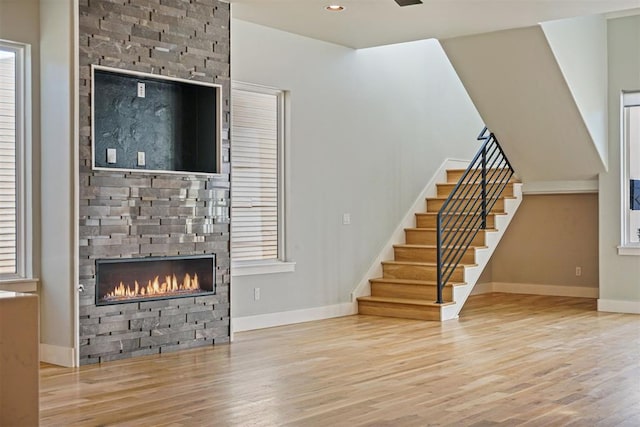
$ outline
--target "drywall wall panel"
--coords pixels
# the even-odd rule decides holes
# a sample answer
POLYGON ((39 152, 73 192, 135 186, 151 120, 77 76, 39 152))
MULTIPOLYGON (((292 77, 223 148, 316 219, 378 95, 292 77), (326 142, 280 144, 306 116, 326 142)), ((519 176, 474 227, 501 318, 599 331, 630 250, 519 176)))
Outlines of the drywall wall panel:
POLYGON ((564 286, 598 287, 598 194, 559 194, 557 195, 525 195, 519 209, 491 259, 491 281, 501 283, 532 284, 564 286), (576 268, 580 269, 576 275, 576 268))
POLYGON ((290 165, 287 207, 287 251, 289 260, 296 262, 295 272, 249 276, 235 276, 232 281, 232 317, 246 316, 333 305, 350 301, 350 295, 408 209, 445 158, 471 158, 480 145, 474 140, 483 125, 477 112, 437 41, 429 40, 357 51, 238 20, 232 20, 232 80, 269 86, 287 91, 289 134, 287 157, 290 165), (351 213, 351 225, 342 225, 343 213, 351 213), (254 288, 261 288, 259 301, 254 299, 254 288))
POLYGON ((75 212, 74 189, 74 162, 75 154, 73 125, 75 92, 73 88, 74 64, 74 0, 49 1, 42 0, 40 5, 41 41, 41 82, 42 135, 40 172, 42 193, 41 202, 43 213, 41 223, 42 250, 41 255, 41 342, 55 348, 72 349, 75 342, 75 275, 76 261, 74 257, 75 238, 74 233, 75 212))
POLYGON ((541 24, 542 28, 589 132, 596 148, 604 165, 608 164, 607 127, 607 40, 606 19, 601 15, 590 16, 546 22, 541 24))
POLYGON ((640 306, 640 256, 620 256, 617 249, 621 239, 621 170, 620 166, 621 90, 640 90, 640 15, 608 20, 608 74, 609 88, 608 92, 609 112, 609 170, 599 175, 599 211, 600 219, 599 223, 600 273, 600 300, 630 302, 640 306))
POLYGON ((443 40, 442 45, 484 121, 497 136, 518 175, 524 182, 537 181, 575 181, 592 179, 605 168, 565 79, 540 26, 529 27, 443 40), (577 155, 581 161, 575 161, 577 155))

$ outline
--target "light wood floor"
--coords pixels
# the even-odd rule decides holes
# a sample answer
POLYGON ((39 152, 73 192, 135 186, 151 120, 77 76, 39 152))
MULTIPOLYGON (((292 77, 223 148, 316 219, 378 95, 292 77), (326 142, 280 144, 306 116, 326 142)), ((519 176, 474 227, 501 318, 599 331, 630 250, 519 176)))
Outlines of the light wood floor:
POLYGON ((364 316, 354 316, 237 334, 233 344, 72 369, 46 366, 41 369, 41 425, 46 426, 353 426, 517 426, 640 426, 640 316, 598 313, 592 299, 492 294, 472 297, 459 319, 443 323, 364 316))

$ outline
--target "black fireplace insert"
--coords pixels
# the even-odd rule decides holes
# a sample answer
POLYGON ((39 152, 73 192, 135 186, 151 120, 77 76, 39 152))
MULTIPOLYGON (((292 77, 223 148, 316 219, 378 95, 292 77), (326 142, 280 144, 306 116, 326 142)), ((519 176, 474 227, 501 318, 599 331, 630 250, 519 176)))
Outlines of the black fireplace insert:
POLYGON ((106 259, 96 260, 96 305, 104 305, 161 299, 201 296, 215 293, 215 254, 205 255, 161 257, 152 257, 125 259, 106 259))

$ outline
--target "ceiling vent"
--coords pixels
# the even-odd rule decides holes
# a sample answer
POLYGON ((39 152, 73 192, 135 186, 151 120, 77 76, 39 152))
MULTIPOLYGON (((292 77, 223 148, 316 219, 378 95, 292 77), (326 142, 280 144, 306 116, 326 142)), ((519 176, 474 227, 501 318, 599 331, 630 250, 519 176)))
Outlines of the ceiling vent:
POLYGON ((398 5, 401 6, 405 6, 421 4, 424 3, 420 0, 395 0, 398 5))

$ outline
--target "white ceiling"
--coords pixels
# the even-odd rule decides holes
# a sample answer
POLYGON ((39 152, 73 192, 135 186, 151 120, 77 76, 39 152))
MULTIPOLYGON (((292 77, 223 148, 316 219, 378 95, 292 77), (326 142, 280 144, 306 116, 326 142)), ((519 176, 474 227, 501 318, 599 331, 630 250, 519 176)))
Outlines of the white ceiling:
POLYGON ((317 39, 355 48, 362 48, 430 38, 440 39, 534 25, 546 21, 588 15, 623 11, 640 7, 640 0, 423 0, 424 4, 400 7, 392 0, 228 0, 232 5, 232 14, 235 18, 317 39), (347 7, 343 12, 327 12, 325 6, 336 3, 347 7))

